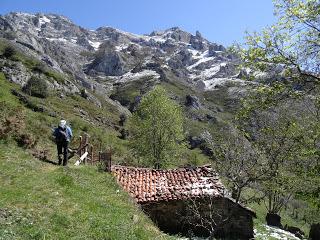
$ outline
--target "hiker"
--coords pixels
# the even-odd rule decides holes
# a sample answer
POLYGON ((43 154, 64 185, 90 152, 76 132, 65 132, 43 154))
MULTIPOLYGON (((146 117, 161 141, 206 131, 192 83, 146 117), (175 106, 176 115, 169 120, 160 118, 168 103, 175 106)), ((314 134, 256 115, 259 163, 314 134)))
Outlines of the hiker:
POLYGON ((71 140, 72 136, 72 132, 71 128, 67 125, 65 120, 61 120, 57 128, 54 129, 53 136, 55 137, 57 148, 59 164, 57 165, 61 165, 62 161, 62 153, 63 155, 63 166, 66 166, 68 161, 68 147, 69 143, 71 140))

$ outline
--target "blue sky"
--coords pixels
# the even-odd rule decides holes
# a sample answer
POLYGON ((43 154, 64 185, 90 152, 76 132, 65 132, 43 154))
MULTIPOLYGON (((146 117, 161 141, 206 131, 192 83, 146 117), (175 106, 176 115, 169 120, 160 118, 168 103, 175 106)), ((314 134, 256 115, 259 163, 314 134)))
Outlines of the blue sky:
POLYGON ((265 26, 269 25, 274 21, 272 0, 156 0, 92 0, 88 1, 80 0, 0 0, 0 14, 5 14, 14 11, 18 11, 32 13, 40 12, 61 14, 67 17, 80 26, 91 29, 95 29, 101 26, 109 26, 133 33, 142 34, 150 33, 154 30, 161 30, 177 26, 194 34, 198 29, 204 37, 211 41, 223 44, 228 46, 235 41, 242 42, 245 30, 254 31, 259 31, 265 26))

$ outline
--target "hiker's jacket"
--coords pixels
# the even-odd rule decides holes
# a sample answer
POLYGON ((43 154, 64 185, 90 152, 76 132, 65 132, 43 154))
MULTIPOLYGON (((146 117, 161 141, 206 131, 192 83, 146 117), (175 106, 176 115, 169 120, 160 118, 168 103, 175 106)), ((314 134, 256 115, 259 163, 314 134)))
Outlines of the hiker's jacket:
MULTIPOLYGON (((66 136, 66 141, 69 142, 70 142, 71 139, 73 135, 72 132, 71 128, 68 126, 67 125, 65 130, 66 136)), ((57 140, 58 136, 59 138, 60 132, 62 129, 61 127, 57 127, 57 129, 56 127, 53 133, 53 135, 57 140)))

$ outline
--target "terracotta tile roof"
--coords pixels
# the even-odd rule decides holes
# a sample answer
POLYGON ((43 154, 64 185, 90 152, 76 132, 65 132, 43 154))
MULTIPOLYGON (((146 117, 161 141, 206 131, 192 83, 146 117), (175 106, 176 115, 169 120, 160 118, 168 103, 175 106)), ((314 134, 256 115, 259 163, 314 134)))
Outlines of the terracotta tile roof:
POLYGON ((225 189, 218 176, 211 168, 210 166, 205 166, 193 168, 184 168, 168 170, 160 170, 145 168, 139 168, 120 166, 112 166, 112 172, 121 186, 139 203, 157 202, 160 201, 180 200, 190 198, 200 197, 206 195, 217 197, 224 196, 225 189))

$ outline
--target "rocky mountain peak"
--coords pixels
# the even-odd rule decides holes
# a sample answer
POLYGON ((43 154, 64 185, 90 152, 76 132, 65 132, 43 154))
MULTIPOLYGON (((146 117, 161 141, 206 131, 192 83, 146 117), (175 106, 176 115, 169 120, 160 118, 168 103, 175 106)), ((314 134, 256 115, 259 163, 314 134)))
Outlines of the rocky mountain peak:
POLYGON ((234 77, 238 75, 234 58, 227 54, 225 48, 221 45, 208 41, 197 31, 194 35, 177 27, 173 27, 162 31, 155 31, 148 35, 134 34, 110 27, 100 27, 95 30, 89 30, 76 25, 66 17, 54 14, 11 13, 0 17, 0 36, 9 40, 21 48, 27 53, 37 58, 57 71, 70 74, 82 85, 106 93, 112 89, 112 85, 118 82, 129 82, 141 79, 166 80, 177 80, 191 87, 195 87, 202 91, 213 89, 218 86, 230 82, 234 84, 243 81, 234 77), (106 78, 110 79, 107 81, 100 81, 106 78))

